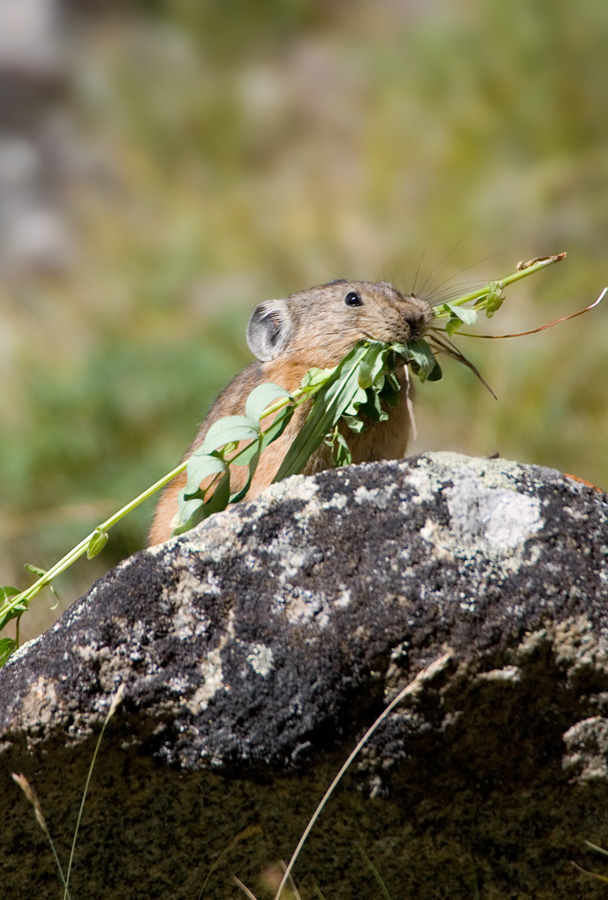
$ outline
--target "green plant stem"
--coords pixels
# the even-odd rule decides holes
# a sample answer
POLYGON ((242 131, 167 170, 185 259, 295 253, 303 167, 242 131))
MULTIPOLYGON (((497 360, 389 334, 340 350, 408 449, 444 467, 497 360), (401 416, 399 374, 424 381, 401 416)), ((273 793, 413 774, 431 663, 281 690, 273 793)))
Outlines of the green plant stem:
POLYGON ((0 615, 4 616, 12 610, 23 603, 29 603, 36 595, 73 564, 76 560, 85 555, 91 541, 99 531, 106 532, 143 502, 167 484, 175 477, 185 470, 186 466, 185 461, 160 479, 98 526, 83 539, 31 586, 19 594, 15 595, 0 608, 0 615))
MULTIPOLYGON (((494 280, 485 285, 485 287, 450 301, 451 305, 456 306, 461 306, 465 304, 482 298, 492 290, 502 291, 507 286, 529 276, 542 269, 559 261, 565 257, 561 254, 557 254, 540 260, 499 280, 494 280)), ((443 303, 433 308, 437 317, 444 317, 448 314, 442 311, 443 303)))
MULTIPOLYGON (((187 461, 184 461, 100 524, 28 588, 22 592, 11 597, 0 609, 0 616, 4 617, 21 604, 27 604, 55 579, 86 553, 93 538, 100 532, 107 532, 123 518, 165 486, 177 476, 186 470, 187 461)), ((265 418, 281 409, 293 400, 303 402, 308 396, 318 391, 326 379, 320 384, 305 388, 298 388, 292 394, 292 398, 284 398, 269 406, 262 414, 261 418, 265 418)), ((240 454, 236 454, 230 463, 237 462, 240 454)), ((17 647, 19 642, 17 630, 17 647)))

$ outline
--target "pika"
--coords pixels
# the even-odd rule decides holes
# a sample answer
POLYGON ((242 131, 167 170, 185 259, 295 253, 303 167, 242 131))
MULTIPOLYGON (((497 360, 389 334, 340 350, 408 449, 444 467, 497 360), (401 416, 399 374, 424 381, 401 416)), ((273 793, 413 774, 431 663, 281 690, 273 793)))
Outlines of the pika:
MULTIPOLYGON (((221 417, 243 414, 247 397, 255 387, 265 382, 273 382, 291 392, 298 388, 305 373, 312 367, 326 368, 335 367, 358 342, 366 339, 406 343, 423 335, 434 314, 429 302, 414 296, 404 296, 388 282, 357 282, 340 279, 289 296, 260 303, 254 310, 247 328, 248 346, 257 359, 232 380, 216 399, 184 459, 201 445, 210 426, 221 417)), ((401 390, 397 407, 387 410, 388 419, 383 422, 369 423, 362 433, 356 433, 345 427, 343 432, 355 463, 402 458, 406 452, 410 430, 410 416, 407 403, 407 391, 401 390)), ((284 433, 263 452, 246 499, 252 499, 271 484, 289 447, 309 413, 309 402, 298 407, 284 433)), ((171 537, 171 523, 178 510, 178 493, 185 487, 187 477, 185 472, 175 478, 166 488, 157 506, 149 537, 149 545, 155 545, 171 537)), ((331 449, 323 444, 312 454, 303 471, 305 475, 332 467, 331 449)), ((231 476, 231 489, 236 492, 246 484, 246 468, 235 466, 231 476)))

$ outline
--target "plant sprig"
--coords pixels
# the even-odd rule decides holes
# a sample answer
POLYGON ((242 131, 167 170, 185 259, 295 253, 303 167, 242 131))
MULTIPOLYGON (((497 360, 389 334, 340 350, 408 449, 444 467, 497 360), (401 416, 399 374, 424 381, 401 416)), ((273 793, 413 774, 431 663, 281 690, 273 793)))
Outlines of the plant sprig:
POLYGON ((341 464, 352 462, 347 444, 335 429, 342 416, 353 431, 360 431, 363 426, 360 413, 375 422, 389 418, 383 404, 396 405, 400 385, 394 371, 398 360, 423 359, 418 365, 421 370, 424 363, 430 368, 435 366, 434 355, 411 350, 411 345, 391 344, 375 341, 364 341, 352 349, 334 369, 311 369, 305 376, 299 389, 292 394, 274 383, 261 384, 250 393, 245 406, 245 415, 224 417, 211 426, 201 446, 195 450, 186 463, 188 482, 179 495, 179 510, 172 524, 174 535, 185 532, 209 515, 239 501, 247 494, 263 450, 283 433, 296 408, 317 395, 305 423, 291 445, 275 477, 275 482, 302 471, 311 455, 329 435, 333 434, 341 464), (230 472, 235 465, 249 467, 245 484, 235 493, 231 493, 230 472), (263 429, 262 420, 274 415, 272 423, 263 429))
MULTIPOLYGON (((323 441, 330 444, 335 465, 352 463, 348 443, 338 425, 341 420, 354 432, 362 431, 365 421, 381 421, 388 417, 387 409, 396 405, 401 384, 395 373, 398 365, 405 364, 421 381, 441 379, 442 373, 435 354, 443 351, 465 363, 484 381, 479 372, 449 340, 464 325, 475 325, 479 311, 491 317, 503 303, 505 287, 565 258, 566 253, 518 263, 515 272, 480 289, 434 307, 434 321, 447 319, 445 328, 431 327, 428 340, 420 338, 407 344, 389 344, 369 340, 356 345, 335 369, 311 369, 305 376, 300 387, 291 393, 272 383, 260 385, 247 398, 244 415, 221 418, 211 426, 202 444, 187 461, 180 464, 99 525, 47 571, 28 566, 39 578, 23 592, 14 587, 0 587, 0 632, 12 619, 17 619, 16 638, 0 638, 0 667, 19 645, 19 621, 32 600, 59 575, 85 554, 90 559, 97 555, 107 543, 109 530, 137 507, 186 470, 188 479, 179 499, 179 512, 173 524, 175 534, 181 534, 206 517, 242 499, 248 491, 262 452, 283 433, 298 405, 314 400, 306 420, 290 447, 274 480, 279 481, 302 470, 311 455, 323 441), (245 483, 238 491, 230 492, 230 469, 236 465, 249 467, 245 483), (440 339, 438 331, 448 335, 440 339)), ((588 310, 603 298, 605 292, 588 310)))
POLYGON ((450 337, 461 329, 462 325, 472 326, 477 322, 477 312, 483 311, 488 318, 496 313, 504 301, 504 291, 507 286, 533 274, 565 258, 567 253, 563 252, 546 257, 538 257, 525 262, 521 261, 516 266, 516 271, 501 279, 490 282, 480 289, 434 307, 434 319, 447 318, 445 330, 450 337), (465 306, 472 302, 473 306, 465 306))

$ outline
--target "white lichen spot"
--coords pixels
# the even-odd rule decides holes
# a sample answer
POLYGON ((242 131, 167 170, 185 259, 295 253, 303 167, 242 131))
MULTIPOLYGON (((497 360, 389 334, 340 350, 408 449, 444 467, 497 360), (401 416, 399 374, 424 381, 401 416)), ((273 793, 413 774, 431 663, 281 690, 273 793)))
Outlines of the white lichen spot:
POLYGON ((444 490, 451 518, 452 529, 464 543, 477 542, 481 539, 487 541, 489 551, 500 554, 506 554, 523 544, 526 539, 541 529, 543 522, 540 512, 540 502, 538 498, 520 494, 511 489, 488 487, 482 482, 478 474, 464 466, 453 478, 453 486, 444 490))
POLYGON ((302 548, 287 550, 287 548, 283 548, 279 561, 284 569, 280 575, 280 580, 297 578, 303 566, 306 564, 310 554, 302 548))
POLYGON ((587 509, 579 510, 581 509, 576 509, 565 504, 562 509, 565 514, 569 516, 572 520, 577 521, 581 521, 585 522, 588 520, 589 514, 587 509))
POLYGON ((561 667, 567 667, 569 679, 580 671, 591 670, 600 671, 605 674, 608 670, 608 661, 605 650, 605 643, 601 635, 596 634, 594 624, 591 619, 584 615, 564 619, 555 626, 553 646, 556 662, 561 667))
POLYGON ((417 495, 412 498, 415 503, 429 502, 433 500, 437 492, 442 489, 446 481, 451 480, 455 469, 467 469, 482 479, 486 488, 497 488, 512 489, 515 480, 521 468, 518 463, 505 459, 493 460, 468 457, 464 455, 448 451, 449 452, 433 452, 432 460, 420 459, 414 467, 406 463, 405 481, 415 489, 417 495))
POLYGON ((425 524, 419 533, 423 540, 430 544, 433 548, 434 555, 439 559, 450 561, 454 560, 453 543, 445 529, 431 519, 427 519, 425 524))
POLYGON ((459 608, 464 612, 475 612, 477 607, 477 601, 475 597, 469 597, 462 595, 459 604, 459 608))
POLYGON ((412 501, 417 504, 432 501, 435 493, 441 486, 439 482, 435 483, 432 478, 429 472, 426 460, 420 460, 417 466, 409 470, 406 475, 405 480, 415 491, 412 501))
POLYGON ((260 644, 253 644, 250 653, 246 656, 247 660, 255 672, 265 678, 274 667, 274 659, 272 649, 266 645, 260 644))
POLYGON ((5 666, 8 667, 14 665, 16 661, 25 656, 41 639, 44 635, 40 635, 31 639, 20 646, 9 658, 5 666))
POLYGON ((348 498, 345 494, 339 493, 341 494, 335 493, 330 500, 325 502, 325 508, 334 508, 339 510, 343 509, 347 506, 348 502, 348 498))
POLYGON ((82 660, 86 662, 90 662, 97 659, 99 655, 99 648, 92 645, 88 644, 86 645, 80 645, 75 647, 75 651, 82 660))
POLYGON ((391 496, 394 492, 396 487, 394 484, 390 484, 385 487, 368 488, 362 484, 355 490, 354 495, 355 502, 359 504, 373 505, 381 509, 386 509, 391 496))
POLYGON ((189 700, 187 706, 193 714, 197 714, 205 710, 216 693, 225 688, 223 680, 223 674, 221 658, 221 646, 208 653, 205 659, 201 662, 200 669, 202 679, 202 683, 195 691, 189 700))
POLYGON ((521 669, 517 666, 512 665, 501 668, 479 673, 476 678, 476 681, 497 682, 509 682, 516 683, 521 680, 521 669))
POLYGON ((330 612, 326 598, 316 593, 298 588, 293 590, 291 596, 283 595, 282 599, 288 623, 293 626, 314 622, 319 629, 325 628, 330 620, 330 612))
POLYGON ((334 601, 334 605, 339 608, 343 608, 347 607, 350 603, 351 599, 351 593, 348 589, 343 589, 339 597, 334 601))
POLYGON ((318 490, 317 481, 313 478, 297 475, 285 480, 271 486, 261 494, 259 500, 277 500, 282 499, 285 494, 289 494, 289 499, 296 499, 308 501, 314 497, 318 490))
POLYGON ((190 603, 184 602, 177 609, 172 618, 172 624, 175 637, 179 640, 186 640, 204 634, 207 630, 208 626, 208 622, 205 616, 190 603))
MULTIPOLYGON (((517 491, 514 480, 519 468, 516 463, 502 461, 494 472, 495 461, 470 459, 453 454, 434 454, 434 458, 446 457, 452 469, 435 466, 433 473, 428 466, 420 465, 409 474, 409 480, 418 487, 420 500, 434 500, 439 492, 445 497, 450 515, 450 524, 445 526, 428 519, 420 532, 422 539, 431 545, 436 556, 446 560, 472 560, 477 556, 490 557, 503 572, 516 572, 521 566, 536 563, 541 551, 533 546, 526 547, 526 541, 540 530, 544 523, 539 499, 517 491), (454 465, 458 462, 467 462, 454 473, 454 465)), ((472 600, 463 598, 465 609, 472 609, 472 600)))
POLYGON ((30 687, 22 702, 19 717, 20 727, 24 730, 31 727, 41 728, 52 721, 58 709, 58 699, 54 684, 51 679, 40 676, 30 687))

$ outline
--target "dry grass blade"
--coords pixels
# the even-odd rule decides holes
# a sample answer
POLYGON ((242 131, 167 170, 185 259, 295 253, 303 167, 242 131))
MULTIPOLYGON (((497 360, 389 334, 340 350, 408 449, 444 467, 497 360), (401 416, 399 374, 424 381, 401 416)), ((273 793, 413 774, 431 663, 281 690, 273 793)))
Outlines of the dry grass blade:
POLYGON ((204 881, 200 892, 198 896, 198 900, 202 900, 206 889, 213 874, 223 861, 236 846, 242 841, 256 834, 259 834, 263 831, 259 825, 250 825, 235 836, 219 854, 214 862, 211 866, 204 881))
POLYGON ((379 886, 385 900, 391 900, 391 897, 381 876, 377 869, 362 847, 357 843, 356 846, 379 886))
POLYGON ((477 368, 471 361, 467 359, 448 337, 439 337, 434 331, 429 336, 429 341, 439 348, 439 352, 443 352, 460 362, 472 371, 496 400, 497 398, 496 394, 477 368))
POLYGON ((595 873, 584 868, 579 865, 572 860, 570 864, 580 872, 585 875, 599 881, 608 883, 608 877, 595 873))
POLYGON ((246 895, 250 900, 258 900, 255 896, 247 886, 243 884, 237 876, 233 876, 233 881, 246 895))
POLYGON ((64 889, 64 894, 65 900, 70 900, 70 896, 68 890, 68 883, 59 860, 56 850, 43 814, 40 802, 35 790, 28 780, 23 774, 11 773, 13 779, 23 792, 28 800, 32 805, 34 809, 36 819, 39 825, 49 842, 59 873, 64 889))
POLYGON ((608 856, 608 851, 600 846, 589 841, 585 840, 584 842, 586 846, 595 851, 605 856, 608 856))
POLYGON ((300 894, 290 873, 287 871, 287 867, 285 863, 281 861, 282 868, 287 875, 289 884, 294 896, 294 900, 301 900, 300 894))
POLYGON ((301 850, 325 805, 345 773, 368 740, 396 706, 407 696, 415 693, 421 689, 423 683, 433 677, 444 668, 453 655, 451 651, 447 651, 418 673, 415 679, 399 692, 363 736, 349 756, 332 782, 316 809, 300 839, 286 870, 274 900, 280 900, 281 895, 289 879, 293 868, 301 850))
POLYGON ((73 837, 67 873, 64 885, 64 900, 69 900, 68 887, 71 872, 73 863, 77 839, 85 804, 86 798, 97 756, 107 725, 110 720, 115 713, 125 693, 125 685, 121 684, 112 699, 108 712, 101 729, 95 748, 86 781, 73 837))

